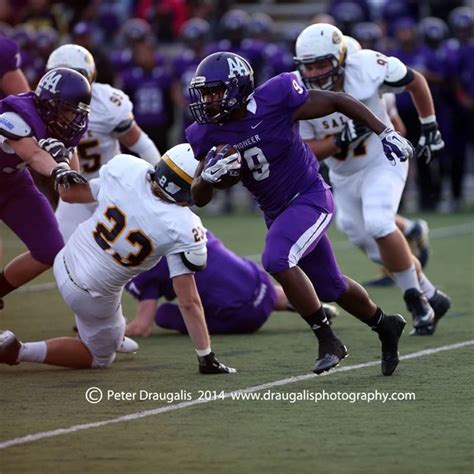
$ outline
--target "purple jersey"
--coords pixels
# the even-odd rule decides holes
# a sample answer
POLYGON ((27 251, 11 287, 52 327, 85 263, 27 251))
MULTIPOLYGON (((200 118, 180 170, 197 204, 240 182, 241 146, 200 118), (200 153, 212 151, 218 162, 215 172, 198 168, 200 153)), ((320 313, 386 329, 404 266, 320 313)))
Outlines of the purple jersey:
POLYGON ((4 37, 0 37, 0 78, 5 74, 10 71, 20 68, 21 64, 21 58, 18 46, 15 42, 9 39, 4 37))
MULTIPOLYGON (((196 283, 206 315, 217 315, 223 312, 236 312, 248 304, 263 298, 261 294, 261 282, 267 283, 265 290, 269 292, 273 290, 268 288, 270 284, 265 273, 257 264, 236 255, 225 247, 221 241, 208 231, 207 236, 208 260, 206 269, 195 274, 196 283)), ((176 298, 166 259, 162 259, 154 268, 139 275, 126 284, 126 289, 140 300, 165 298, 171 300, 176 298)))
POLYGON ((157 66, 148 72, 139 67, 134 67, 123 72, 122 77, 123 90, 130 98, 134 106, 134 115, 138 124, 145 127, 150 126, 161 126, 169 124, 170 104, 170 96, 171 76, 164 68, 157 66))
MULTIPOLYGON (((38 113, 35 102, 35 93, 30 92, 21 94, 9 96, 0 101, 0 113, 11 111, 16 113, 24 119, 31 127, 33 136, 37 139, 47 138, 51 136, 44 122, 38 113)), ((13 151, 7 144, 3 142, 0 147, 0 179, 14 176, 26 167, 26 162, 16 155, 13 151)), ((82 134, 74 140, 64 145, 69 146, 76 146, 79 142, 82 134)))
POLYGON ((319 173, 319 165, 312 152, 300 136, 298 123, 293 120, 293 112, 304 104, 309 92, 300 86, 295 75, 291 73, 284 73, 273 78, 257 88, 247 104, 247 115, 239 120, 226 122, 222 124, 210 124, 202 125, 195 123, 185 131, 197 159, 203 159, 212 146, 225 143, 231 144, 239 150, 243 158, 241 175, 243 184, 252 194, 264 212, 268 224, 286 208, 297 196, 314 189, 325 189, 325 185, 319 173))

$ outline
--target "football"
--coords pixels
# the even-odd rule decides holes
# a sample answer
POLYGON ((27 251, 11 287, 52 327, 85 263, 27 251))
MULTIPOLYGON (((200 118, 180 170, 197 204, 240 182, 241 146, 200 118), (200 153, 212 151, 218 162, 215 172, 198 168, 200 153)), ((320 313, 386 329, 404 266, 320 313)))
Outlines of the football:
MULTIPOLYGON (((227 189, 237 184, 240 180, 240 169, 238 170, 234 170, 230 174, 223 176, 220 182, 213 185, 216 189, 227 189)), ((235 147, 231 146, 225 156, 226 157, 236 153, 238 154, 238 162, 241 163, 241 156, 239 152, 235 147)), ((216 146, 216 153, 218 153, 226 144, 221 144, 216 146)))

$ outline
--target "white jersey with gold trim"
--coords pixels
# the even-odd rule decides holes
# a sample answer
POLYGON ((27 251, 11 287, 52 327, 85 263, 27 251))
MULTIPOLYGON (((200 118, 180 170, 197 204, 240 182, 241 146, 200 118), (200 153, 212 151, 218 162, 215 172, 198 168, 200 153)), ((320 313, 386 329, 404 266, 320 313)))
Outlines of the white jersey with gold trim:
MULTIPOLYGON (((385 81, 395 82, 405 76, 408 68, 395 57, 387 57, 380 53, 370 50, 362 50, 347 57, 344 75, 344 92, 361 101, 383 122, 388 126, 392 126, 382 94, 389 91, 398 90, 386 86, 385 81)), ((380 139, 373 133, 366 138, 362 138, 351 144, 347 152, 326 158, 325 162, 331 171, 339 174, 348 175, 367 167, 375 160, 386 160, 380 139)), ((342 130, 345 122, 349 121, 348 117, 340 113, 335 113, 321 118, 300 121, 300 132, 304 140, 323 139, 330 135, 338 134, 342 130)))
MULTIPOLYGON (((79 226, 66 244, 64 257, 72 278, 79 286, 94 295, 105 295, 120 291, 127 281, 134 276, 154 266, 161 257, 180 254, 185 252, 205 249, 206 241, 205 230, 199 217, 192 212, 189 208, 166 202, 153 194, 150 186, 149 173, 153 168, 150 164, 134 156, 121 154, 117 156, 106 165, 101 168, 99 178, 90 182, 91 190, 97 201, 97 207, 93 215, 79 226)), ((191 272, 186 270, 181 273, 191 272)))
POLYGON ((86 133, 78 146, 78 150, 81 166, 81 171, 89 180, 98 176, 100 167, 107 163, 115 156, 120 153, 120 144, 117 138, 118 134, 115 129, 120 125, 127 122, 133 120, 133 105, 127 95, 122 91, 107 84, 97 83, 93 82, 91 87, 92 91, 91 108, 88 129, 86 133))

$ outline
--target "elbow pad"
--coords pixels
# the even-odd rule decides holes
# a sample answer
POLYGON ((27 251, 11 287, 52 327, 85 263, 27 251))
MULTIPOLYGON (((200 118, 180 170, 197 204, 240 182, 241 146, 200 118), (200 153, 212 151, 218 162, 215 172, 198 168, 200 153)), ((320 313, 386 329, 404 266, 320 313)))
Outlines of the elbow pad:
POLYGON ((187 268, 193 271, 201 271, 205 269, 207 265, 207 248, 204 246, 200 248, 187 251, 181 253, 181 257, 182 261, 187 268))

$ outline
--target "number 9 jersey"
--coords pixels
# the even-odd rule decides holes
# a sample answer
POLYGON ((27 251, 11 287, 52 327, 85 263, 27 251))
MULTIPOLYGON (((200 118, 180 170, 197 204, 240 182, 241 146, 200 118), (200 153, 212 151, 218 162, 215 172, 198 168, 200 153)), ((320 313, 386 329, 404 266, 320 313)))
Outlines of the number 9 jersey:
POLYGON ((181 254, 187 252, 206 252, 206 243, 205 230, 200 219, 189 208, 164 201, 152 192, 149 176, 154 167, 138 157, 123 154, 117 156, 100 169, 99 178, 90 181, 91 191, 97 201, 97 207, 93 215, 76 229, 67 243, 64 252, 65 263, 76 283, 94 296, 112 294, 120 291, 127 281, 136 275, 155 266, 162 256, 168 257, 171 277, 191 272, 181 261, 181 254))

